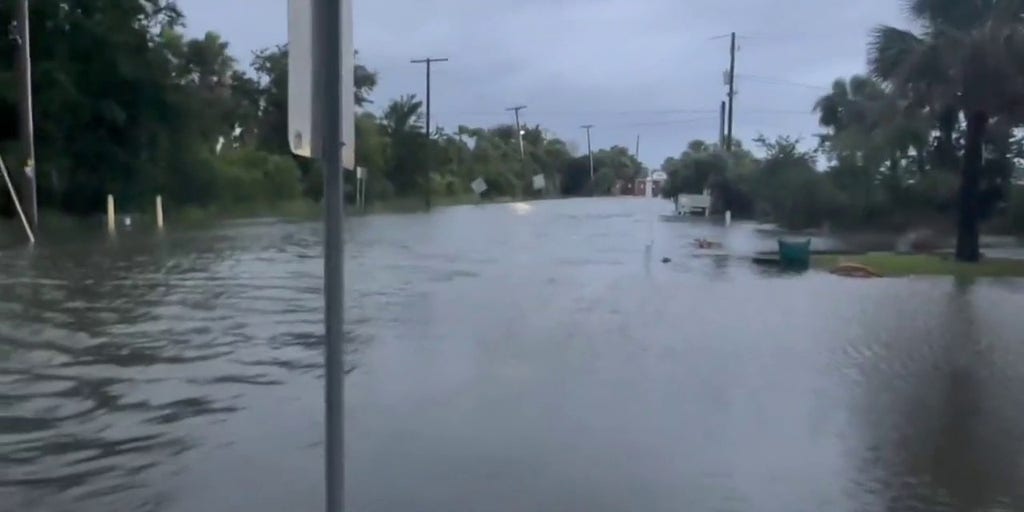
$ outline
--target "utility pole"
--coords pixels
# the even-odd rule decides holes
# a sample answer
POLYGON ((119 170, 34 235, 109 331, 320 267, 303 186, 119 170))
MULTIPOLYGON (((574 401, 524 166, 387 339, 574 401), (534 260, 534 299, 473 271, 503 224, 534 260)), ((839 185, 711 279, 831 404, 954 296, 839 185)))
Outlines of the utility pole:
POLYGON ((720 118, 719 141, 719 148, 724 148, 726 139, 726 127, 727 105, 727 101, 722 101, 720 107, 720 118))
POLYGON ((591 189, 593 195, 594 168, 594 164, 592 148, 591 143, 591 129, 595 126, 591 124, 586 125, 582 125, 581 128, 585 129, 587 133, 587 143, 589 159, 591 189))
POLYGON ((428 211, 431 207, 430 177, 432 168, 432 146, 430 142, 432 138, 431 123, 431 64, 437 62, 447 62, 449 58, 426 58, 412 60, 409 62, 417 64, 425 64, 426 70, 426 119, 425 130, 427 138, 427 161, 425 165, 424 187, 425 199, 425 205, 428 211))
POLYGON ((38 225, 38 213, 36 187, 36 175, 32 88, 32 74, 30 40, 29 13, 29 0, 19 0, 17 10, 17 36, 19 44, 19 61, 18 66, 20 77, 21 99, 20 97, 21 136, 25 161, 22 167, 24 172, 22 191, 24 198, 29 222, 33 231, 37 231, 38 225))
MULTIPOLYGON (((639 133, 636 138, 635 146, 634 157, 637 162, 639 166, 638 173, 643 174, 644 169, 644 165, 640 161, 639 157, 640 139, 639 133)), ((636 194, 636 183, 637 179, 635 177, 631 189, 634 195, 636 194)), ((648 183, 647 179, 650 178, 650 172, 649 168, 646 173, 645 180, 645 184, 649 184, 648 183)))
POLYGON ((519 111, 528 108, 524 105, 506 108, 506 111, 513 111, 515 114, 515 124, 517 133, 521 156, 521 161, 525 161, 525 154, 524 149, 522 129, 521 130, 519 111))
POLYGON ((733 145, 733 130, 734 108, 735 86, 735 75, 736 53, 737 49, 736 42, 736 32, 731 32, 730 57, 730 61, 728 91, 728 120, 726 144, 726 150, 731 152, 733 145))

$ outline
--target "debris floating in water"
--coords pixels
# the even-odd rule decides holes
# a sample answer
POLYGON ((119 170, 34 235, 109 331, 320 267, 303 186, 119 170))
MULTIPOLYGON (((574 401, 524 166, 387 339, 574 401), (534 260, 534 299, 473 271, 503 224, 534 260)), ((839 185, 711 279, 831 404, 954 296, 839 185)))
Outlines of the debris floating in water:
POLYGON ((871 268, 864 265, 853 263, 841 263, 830 270, 832 274, 845 277, 860 278, 878 278, 883 277, 881 274, 871 268))
POLYGON ((700 249, 720 249, 724 246, 719 242, 711 241, 705 238, 698 238, 694 240, 695 246, 700 249))

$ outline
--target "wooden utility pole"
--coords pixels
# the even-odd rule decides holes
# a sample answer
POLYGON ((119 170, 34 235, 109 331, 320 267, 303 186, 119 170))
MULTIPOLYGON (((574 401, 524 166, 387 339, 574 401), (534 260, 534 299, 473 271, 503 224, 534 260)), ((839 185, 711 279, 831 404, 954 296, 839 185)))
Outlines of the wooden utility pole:
POLYGON ((730 57, 730 63, 728 85, 728 116, 726 146, 726 150, 731 151, 733 147, 733 130, 734 108, 735 86, 735 75, 736 53, 737 49, 736 42, 736 32, 731 32, 730 57))
POLYGON ((593 188, 594 172, 594 164, 592 148, 591 143, 591 129, 595 126, 591 124, 581 126, 581 128, 585 129, 587 133, 587 142, 589 159, 591 187, 593 188))
POLYGON ((525 155, 522 129, 521 129, 519 112, 527 107, 523 105, 518 106, 506 108, 506 111, 513 111, 515 115, 515 123, 518 140, 521 156, 521 161, 525 161, 525 155))
POLYGON ((720 107, 720 121, 719 138, 718 142, 719 144, 719 148, 724 148, 726 141, 726 130, 727 108, 727 102, 722 100, 720 107))
POLYGON ((21 120, 20 133, 24 156, 24 161, 21 167, 24 173, 21 190, 25 205, 26 215, 33 232, 37 231, 38 225, 38 213, 36 187, 36 173, 32 89, 32 74, 30 40, 29 13, 29 0, 18 0, 16 21, 17 29, 17 37, 19 45, 18 64, 20 92, 20 116, 21 120))
POLYGON ((431 188, 430 178, 433 160, 432 155, 432 144, 430 143, 432 138, 431 119, 431 65, 436 62, 447 62, 449 58, 428 58, 411 60, 410 62, 417 64, 425 64, 426 74, 426 116, 425 131, 427 139, 427 162, 425 163, 424 180, 425 207, 429 210, 431 207, 431 188))

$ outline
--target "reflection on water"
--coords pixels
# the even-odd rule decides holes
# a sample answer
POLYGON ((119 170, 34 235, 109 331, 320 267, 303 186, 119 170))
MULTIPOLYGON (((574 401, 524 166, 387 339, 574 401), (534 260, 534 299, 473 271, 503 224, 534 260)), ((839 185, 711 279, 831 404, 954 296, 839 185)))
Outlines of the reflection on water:
MULTIPOLYGON (((353 511, 665 510, 997 510, 1023 507, 1024 411, 1015 399, 1024 389, 1024 350, 1019 333, 1024 286, 1015 281, 932 279, 853 281, 822 274, 782 275, 757 269, 736 257, 695 255, 690 242, 698 236, 723 241, 731 253, 771 249, 774 240, 749 226, 655 222, 668 206, 663 202, 619 198, 451 208, 429 214, 354 218, 348 229, 348 488, 353 511)), ((112 241, 80 234, 31 250, 7 249, 0 276, 0 510, 101 511, 320 510, 322 426, 320 227, 314 224, 252 222, 159 237, 139 228, 112 241)))

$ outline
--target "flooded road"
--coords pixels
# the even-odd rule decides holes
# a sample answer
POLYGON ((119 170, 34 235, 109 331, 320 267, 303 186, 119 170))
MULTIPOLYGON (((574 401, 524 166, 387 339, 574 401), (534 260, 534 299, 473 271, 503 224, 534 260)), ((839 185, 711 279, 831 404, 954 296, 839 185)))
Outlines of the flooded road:
MULTIPOLYGON (((705 235, 740 253, 770 248, 774 242, 749 226, 656 222, 669 203, 638 199, 589 199, 442 209, 429 214, 354 218, 348 226, 347 488, 350 511, 735 511, 1004 510, 1024 508, 1024 285, 1019 281, 956 281, 951 278, 857 281, 822 274, 778 275, 754 268, 740 258, 694 256, 690 240, 705 235), (652 259, 645 260, 645 245, 653 239, 652 259)), ((139 228, 112 239, 84 236, 0 254, 0 511, 300 512, 322 510, 321 231, 318 224, 267 221, 156 235, 139 228)))

